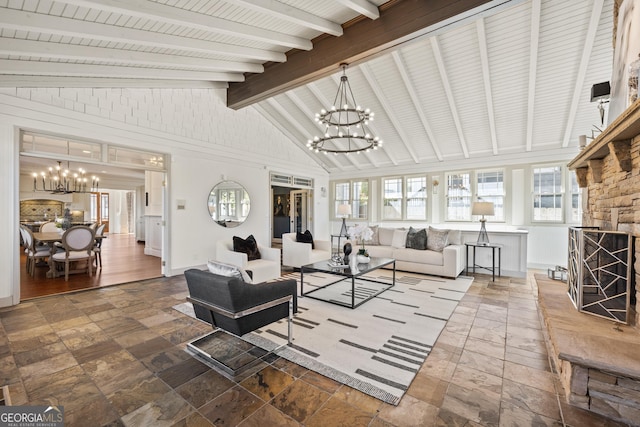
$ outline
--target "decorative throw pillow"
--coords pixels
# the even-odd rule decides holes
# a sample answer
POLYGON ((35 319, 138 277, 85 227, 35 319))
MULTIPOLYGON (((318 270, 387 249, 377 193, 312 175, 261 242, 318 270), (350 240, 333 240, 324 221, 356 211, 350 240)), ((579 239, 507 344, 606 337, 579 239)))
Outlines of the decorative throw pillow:
POLYGON ((408 230, 396 229, 394 232, 391 244, 392 247, 397 248, 405 248, 406 241, 408 230))
POLYGON ((395 229, 391 228, 382 227, 378 227, 378 236, 379 244, 385 246, 391 246, 395 229))
POLYGON ((417 230, 412 227, 411 226, 407 234, 406 243, 406 248, 421 250, 427 250, 427 233, 425 229, 421 229, 417 230))
POLYGON ((313 241, 313 237, 310 231, 308 230, 307 230, 303 233, 302 233, 298 231, 296 234, 296 242, 309 243, 311 243, 312 247, 312 249, 316 249, 313 241))
POLYGON ((461 245, 463 244, 462 237, 462 231, 460 230, 446 229, 437 229, 435 230, 443 231, 447 231, 448 233, 447 245, 461 245))
POLYGON ((244 269, 238 267, 234 265, 224 263, 217 261, 213 261, 209 260, 207 264, 208 269, 211 273, 227 277, 235 277, 240 278, 247 283, 251 283, 251 278, 244 269))
POLYGON ((378 226, 376 225, 374 226, 369 226, 373 233, 371 240, 366 242, 367 245, 376 246, 380 245, 379 238, 378 226))
POLYGON ((448 236, 448 244, 451 245, 461 245, 462 243, 462 239, 461 230, 447 230, 449 231, 448 236))
POLYGON ((440 252, 447 246, 448 242, 448 230, 440 230, 430 227, 429 226, 427 241, 427 249, 440 252))
POLYGON ((235 236, 233 238, 233 248, 234 252, 246 253, 249 261, 260 259, 261 257, 256 240, 252 234, 245 239, 235 236))

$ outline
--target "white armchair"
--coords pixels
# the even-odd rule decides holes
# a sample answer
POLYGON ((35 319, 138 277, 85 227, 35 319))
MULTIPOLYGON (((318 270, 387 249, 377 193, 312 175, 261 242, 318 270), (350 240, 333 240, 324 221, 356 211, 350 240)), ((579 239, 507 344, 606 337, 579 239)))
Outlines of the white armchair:
POLYGON ((233 241, 221 240, 217 242, 216 252, 216 260, 225 263, 235 265, 248 272, 251 272, 252 279, 251 283, 256 284, 276 279, 281 276, 281 267, 280 262, 281 254, 280 249, 265 247, 258 244, 258 248, 260 252, 261 258, 256 260, 249 261, 247 253, 237 252, 233 252, 233 241))
POLYGON ((283 259, 283 265, 298 268, 304 265, 320 261, 331 259, 331 243, 327 240, 313 240, 315 248, 312 249, 312 245, 308 243, 296 242, 296 233, 286 233, 282 235, 283 259))

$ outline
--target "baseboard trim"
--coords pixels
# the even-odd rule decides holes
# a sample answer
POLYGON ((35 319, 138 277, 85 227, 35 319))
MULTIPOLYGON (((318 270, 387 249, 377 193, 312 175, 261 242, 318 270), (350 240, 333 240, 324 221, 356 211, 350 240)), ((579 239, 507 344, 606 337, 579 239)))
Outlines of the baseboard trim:
POLYGON ((0 308, 5 307, 9 307, 15 305, 13 302, 13 297, 11 296, 6 297, 0 298, 0 308))

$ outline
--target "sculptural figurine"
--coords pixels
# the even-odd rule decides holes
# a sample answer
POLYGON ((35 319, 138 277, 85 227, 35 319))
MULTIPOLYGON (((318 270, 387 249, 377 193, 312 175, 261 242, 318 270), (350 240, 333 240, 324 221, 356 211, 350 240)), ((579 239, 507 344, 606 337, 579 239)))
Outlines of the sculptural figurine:
POLYGON ((349 263, 349 257, 352 251, 352 247, 351 243, 345 243, 344 247, 343 248, 344 254, 343 263, 346 265, 350 264, 349 263))

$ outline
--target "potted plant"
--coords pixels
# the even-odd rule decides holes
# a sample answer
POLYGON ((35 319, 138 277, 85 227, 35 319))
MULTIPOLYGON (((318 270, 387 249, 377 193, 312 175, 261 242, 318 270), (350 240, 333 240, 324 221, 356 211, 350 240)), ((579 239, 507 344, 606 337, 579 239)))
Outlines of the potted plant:
POLYGON ((357 263, 368 263, 370 259, 367 249, 365 247, 365 242, 371 240, 373 236, 373 232, 369 226, 363 225, 357 225, 349 228, 348 233, 351 238, 355 240, 356 243, 361 245, 356 256, 357 263))

